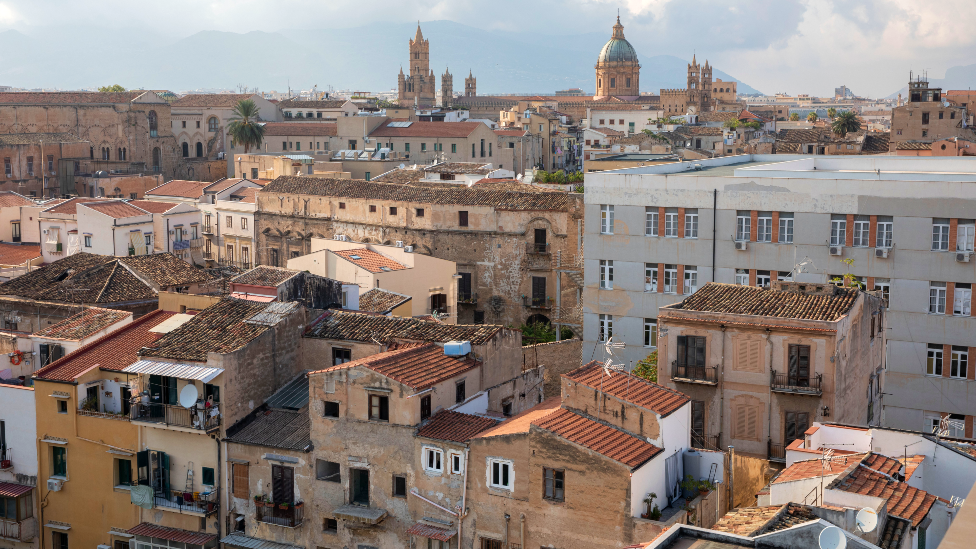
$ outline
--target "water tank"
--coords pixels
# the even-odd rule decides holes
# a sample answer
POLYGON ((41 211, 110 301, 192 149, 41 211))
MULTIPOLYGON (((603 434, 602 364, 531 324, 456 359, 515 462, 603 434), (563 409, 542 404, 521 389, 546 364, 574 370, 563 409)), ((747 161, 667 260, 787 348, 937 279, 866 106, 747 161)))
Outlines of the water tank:
POLYGON ((702 453, 696 449, 690 448, 683 453, 683 463, 684 475, 691 475, 695 480, 699 480, 708 471, 702 471, 702 453))
POLYGON ((99 170, 94 174, 96 178, 101 178, 108 177, 108 172, 103 170, 99 170))
POLYGON ((444 353, 448 356, 462 356, 471 352, 471 345, 470 341, 449 341, 444 344, 444 353))

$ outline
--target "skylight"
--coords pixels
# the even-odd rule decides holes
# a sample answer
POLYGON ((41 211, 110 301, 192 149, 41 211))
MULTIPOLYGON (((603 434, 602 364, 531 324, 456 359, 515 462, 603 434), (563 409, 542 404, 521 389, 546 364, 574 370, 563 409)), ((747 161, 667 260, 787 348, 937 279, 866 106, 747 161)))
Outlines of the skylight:
POLYGON ((358 255, 350 255, 350 259, 357 260, 363 259, 358 255))

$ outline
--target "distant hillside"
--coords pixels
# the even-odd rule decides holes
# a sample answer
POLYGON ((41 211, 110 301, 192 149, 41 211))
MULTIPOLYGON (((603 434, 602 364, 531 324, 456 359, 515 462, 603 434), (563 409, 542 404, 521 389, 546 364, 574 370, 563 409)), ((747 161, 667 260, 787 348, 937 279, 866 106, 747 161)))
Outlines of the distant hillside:
MULTIPOLYGON (((953 90, 964 90, 976 88, 976 64, 971 65, 950 67, 946 72, 945 78, 941 79, 929 78, 930 86, 941 87, 944 91, 953 90)), ((907 98, 907 83, 906 86, 890 95, 886 98, 892 99, 896 99, 900 92, 903 98, 907 98)))
MULTIPOLYGON (((129 88, 185 90, 201 88, 233 88, 240 83, 263 90, 306 89, 312 86, 379 91, 394 89, 401 64, 407 72, 407 41, 415 35, 416 24, 376 24, 357 28, 238 33, 209 31, 174 40, 149 32, 86 29, 32 36, 15 31, 0 32, 0 51, 4 51, 4 63, 0 64, 0 84, 27 88, 42 87, 81 88, 117 83, 129 88), (127 46, 120 49, 119 39, 127 46)), ((460 90, 470 68, 478 79, 478 93, 551 93, 558 89, 581 88, 591 94, 595 88, 593 68, 599 51, 608 38, 606 32, 560 35, 487 31, 448 21, 423 22, 424 37, 431 41, 431 65, 439 87, 440 76, 448 66, 454 76, 454 90, 460 90)), ((649 56, 638 52, 642 67, 641 88, 644 93, 685 86, 687 61, 670 55, 649 56)), ((728 81, 736 79, 716 69, 713 76, 728 81)), ((740 82, 740 93, 757 93, 753 88, 740 82)))

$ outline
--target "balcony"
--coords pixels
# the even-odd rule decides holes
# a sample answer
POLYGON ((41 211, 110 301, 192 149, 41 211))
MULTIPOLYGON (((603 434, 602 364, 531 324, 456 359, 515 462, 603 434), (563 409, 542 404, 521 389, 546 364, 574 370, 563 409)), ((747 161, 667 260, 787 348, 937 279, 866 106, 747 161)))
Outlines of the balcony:
POLYGON ((214 226, 211 224, 206 224, 202 226, 202 233, 205 234, 214 234, 214 226))
POLYGON ((198 494, 198 499, 195 498, 193 493, 185 493, 173 491, 173 497, 167 497, 163 494, 156 494, 154 497, 154 507, 163 510, 185 514, 194 514, 202 516, 207 516, 216 513, 217 508, 216 499, 217 489, 215 488, 209 492, 202 492, 198 494))
POLYGON ((278 504, 267 502, 260 502, 256 501, 256 517, 258 521, 279 526, 291 528, 299 527, 303 524, 304 503, 300 502, 293 504, 278 504))
POLYGON ((347 504, 335 509, 333 516, 344 521, 344 526, 351 529, 372 528, 380 524, 388 515, 386 510, 355 504, 347 504))
POLYGON ((771 439, 769 439, 767 445, 767 459, 770 461, 785 463, 786 459, 785 449, 783 444, 772 443, 771 439))
POLYGON ((214 252, 206 251, 202 254, 204 259, 208 260, 212 260, 216 259, 214 252))
POLYGON ((782 373, 777 374, 775 370, 771 372, 771 390, 775 392, 799 394, 805 395, 818 396, 822 395, 822 374, 817 374, 813 377, 804 377, 782 373))
POLYGON ((531 242, 527 242, 526 245, 526 253, 531 254, 550 254, 550 243, 531 242))
POLYGON ((719 435, 710 435, 703 433, 692 431, 691 438, 691 443, 693 448, 716 451, 721 451, 719 444, 719 435))
POLYGON ((478 302, 478 293, 458 293, 458 304, 471 305, 476 305, 478 302))
POLYGON ((211 412, 200 408, 191 409, 173 405, 161 404, 144 404, 140 403, 132 405, 129 418, 133 421, 149 423, 160 425, 196 429, 208 432, 219 430, 221 422, 221 416, 219 412, 211 412))
POLYGON ((710 385, 717 385, 717 367, 679 365, 677 361, 673 361, 671 376, 672 380, 680 382, 710 385))
POLYGON ((531 297, 522 295, 523 307, 537 309, 552 309, 553 300, 551 298, 531 297))
POLYGON ((31 542, 37 537, 37 523, 36 518, 31 517, 20 521, 16 521, 4 519, 0 519, 0 539, 18 542, 31 542))

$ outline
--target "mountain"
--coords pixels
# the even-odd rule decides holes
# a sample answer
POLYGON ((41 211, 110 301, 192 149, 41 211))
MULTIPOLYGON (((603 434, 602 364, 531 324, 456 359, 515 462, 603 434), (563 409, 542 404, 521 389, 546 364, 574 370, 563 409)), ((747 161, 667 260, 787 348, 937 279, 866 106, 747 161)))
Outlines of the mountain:
MULTIPOLYGON (((954 90, 966 90, 976 88, 976 64, 962 66, 955 66, 947 69, 945 78, 941 79, 929 79, 930 85, 934 87, 941 87, 943 91, 954 90)), ((907 98, 907 85, 887 97, 889 99, 896 99, 899 93, 902 94, 903 99, 907 98)))
MULTIPOLYGON (((401 65, 406 73, 408 40, 415 35, 416 25, 378 23, 356 28, 235 33, 208 30, 175 40, 148 30, 70 29, 35 36, 14 31, 0 32, 0 47, 5 61, 0 66, 0 84, 28 88, 49 87, 75 89, 118 83, 128 88, 186 90, 204 88, 235 88, 239 83, 264 90, 306 89, 313 86, 376 91, 394 90, 401 65)), ((578 34, 546 34, 483 30, 448 21, 425 22, 421 29, 431 44, 431 66, 439 88, 440 76, 448 66, 454 76, 454 90, 462 89, 466 69, 478 78, 478 93, 551 93, 558 89, 580 88, 592 94, 596 56, 608 38, 606 31, 578 34)), ((657 93, 660 88, 685 88, 688 61, 669 55, 646 56, 638 52, 642 64, 641 91, 657 93)), ((739 93, 757 93, 752 87, 740 82, 739 93)), ((716 69, 713 76, 728 81, 736 79, 716 69)))

